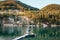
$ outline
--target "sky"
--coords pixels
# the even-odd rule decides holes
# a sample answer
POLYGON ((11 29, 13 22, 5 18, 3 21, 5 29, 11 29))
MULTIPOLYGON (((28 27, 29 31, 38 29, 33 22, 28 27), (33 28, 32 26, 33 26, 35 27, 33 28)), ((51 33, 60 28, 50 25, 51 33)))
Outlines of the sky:
POLYGON ((44 7, 49 4, 60 4, 60 0, 18 0, 24 3, 33 7, 39 8, 40 9, 44 7))

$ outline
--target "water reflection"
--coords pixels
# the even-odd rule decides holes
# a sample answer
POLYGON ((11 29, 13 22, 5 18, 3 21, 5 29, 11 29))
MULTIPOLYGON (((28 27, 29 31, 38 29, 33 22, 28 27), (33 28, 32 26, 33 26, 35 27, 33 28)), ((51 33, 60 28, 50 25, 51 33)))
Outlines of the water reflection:
MULTIPOLYGON (((35 27, 34 27, 30 29, 31 31, 32 32, 36 34, 36 37, 32 38, 25 38, 22 40, 30 40, 28 39, 33 40, 42 40, 40 39, 45 40, 43 39, 49 40, 53 39, 54 40, 59 40, 60 35, 59 37, 60 33, 60 26, 52 27, 48 27, 48 26, 45 28, 44 28, 40 25, 38 30, 38 26, 37 28, 35 24, 35 27)), ((29 28, 28 25, 23 26, 25 27, 20 27, 21 33, 20 31, 21 35, 18 35, 20 36, 29 32, 26 30, 29 30, 29 28)), ((5 36, 7 37, 3 36, 0 36, 0 40, 11 40, 17 37, 19 37, 17 36, 5 36)), ((33 26, 34 25, 29 25, 29 26, 33 26)))

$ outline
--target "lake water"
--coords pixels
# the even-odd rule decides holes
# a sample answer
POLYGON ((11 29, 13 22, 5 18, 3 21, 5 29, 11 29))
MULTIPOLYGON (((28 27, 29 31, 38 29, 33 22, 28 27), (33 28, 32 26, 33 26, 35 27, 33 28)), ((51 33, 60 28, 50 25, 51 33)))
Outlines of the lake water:
MULTIPOLYGON (((29 30, 28 24, 26 27, 26 25, 22 27, 21 25, 20 30, 20 34, 17 35, 19 36, 15 35, 13 36, 9 35, 5 36, 7 35, 3 36, 1 34, 0 39, 1 40, 11 40, 15 38, 23 35, 29 32, 26 31, 29 30)), ((19 29, 19 28, 18 27, 18 29, 19 29)), ((32 29, 32 28, 31 27, 31 29, 32 29)), ((15 31, 15 33, 16 33, 16 32, 15 31)))
MULTIPOLYGON (((45 27, 47 28, 39 27, 40 28, 34 27, 33 29, 33 33, 37 34, 36 35, 36 37, 30 38, 25 38, 22 40, 60 40, 60 27, 45 27)), ((0 40, 11 40, 19 36, 0 36, 0 40)), ((26 33, 27 27, 23 27, 21 28, 21 32, 22 34, 20 36, 26 33)), ((31 30, 32 30, 32 29, 31 28, 31 30)))

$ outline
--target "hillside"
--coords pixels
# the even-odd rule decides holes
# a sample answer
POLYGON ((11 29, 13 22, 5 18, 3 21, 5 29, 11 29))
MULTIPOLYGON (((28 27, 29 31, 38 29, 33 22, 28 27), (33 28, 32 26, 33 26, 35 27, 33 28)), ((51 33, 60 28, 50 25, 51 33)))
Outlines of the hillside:
POLYGON ((6 10, 12 9, 13 10, 17 9, 20 10, 25 10, 23 9, 28 10, 30 10, 28 9, 33 10, 39 10, 39 9, 28 5, 17 0, 11 1, 13 0, 9 1, 11 0, 7 1, 0 1, 0 10, 3 10, 1 9, 6 10))
POLYGON ((46 6, 39 11, 39 21, 42 22, 47 22, 53 24, 60 24, 60 5, 58 4, 50 4, 46 6))
POLYGON ((26 4, 21 2, 22 1, 16 1, 16 3, 17 3, 25 8, 29 9, 30 7, 30 10, 39 10, 39 9, 26 4))
POLYGON ((60 10, 60 5, 58 4, 50 4, 41 9, 42 10, 47 11, 51 11, 60 10))

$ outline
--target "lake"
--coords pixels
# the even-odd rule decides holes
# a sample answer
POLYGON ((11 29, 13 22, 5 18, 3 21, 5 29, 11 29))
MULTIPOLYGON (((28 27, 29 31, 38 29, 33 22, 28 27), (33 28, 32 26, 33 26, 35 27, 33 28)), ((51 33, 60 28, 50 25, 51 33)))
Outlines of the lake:
MULTIPOLYGON (((44 28, 41 26, 40 25, 38 29, 38 27, 33 27, 33 29, 30 29, 34 31, 32 32, 36 34, 36 36, 32 38, 31 37, 29 38, 25 38, 22 40, 60 40, 60 27, 48 27, 44 28)), ((25 34, 24 30, 25 32, 27 28, 25 27, 24 27, 20 30, 23 32, 19 35, 17 36, 13 35, 15 36, 2 36, 1 34, 0 39, 1 40, 11 40, 15 38, 24 34, 25 34)))

